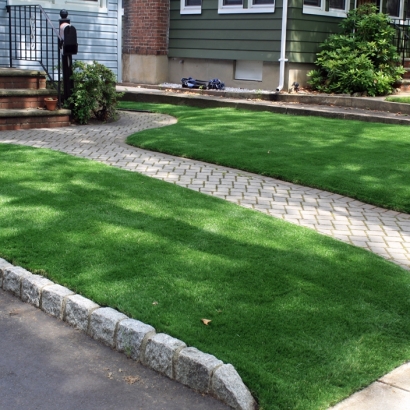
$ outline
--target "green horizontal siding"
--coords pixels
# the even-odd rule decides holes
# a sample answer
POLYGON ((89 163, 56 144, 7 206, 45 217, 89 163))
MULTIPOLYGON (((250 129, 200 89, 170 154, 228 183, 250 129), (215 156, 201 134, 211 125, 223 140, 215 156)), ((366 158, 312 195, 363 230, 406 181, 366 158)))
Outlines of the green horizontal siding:
MULTIPOLYGON (((218 0, 203 0, 202 13, 198 15, 180 15, 180 0, 170 0, 171 11, 169 57, 243 60, 278 61, 280 53, 282 14, 282 0, 277 0, 275 13, 224 14, 218 15, 218 0)), ((286 56, 290 62, 313 63, 316 58, 316 54, 319 50, 319 44, 325 40, 330 33, 339 31, 340 18, 336 18, 303 14, 303 0, 289 0, 288 14, 286 56)))
POLYGON ((197 54, 199 53, 195 50, 191 49, 174 49, 174 57, 183 58, 209 59, 226 60, 244 60, 267 61, 278 61, 280 54, 279 52, 263 52, 251 51, 229 50, 201 50, 201 53, 197 54))
POLYGON ((320 51, 319 45, 332 33, 340 32, 339 24, 343 20, 340 18, 313 15, 309 14, 303 14, 303 0, 295 0, 290 2, 290 6, 288 10, 287 57, 291 62, 300 63, 313 63, 316 59, 316 53, 320 51))
POLYGON ((218 0, 204 0, 201 15, 180 15, 180 0, 171 0, 171 14, 169 54, 170 57, 219 59, 277 61, 279 57, 281 29, 281 14, 276 13, 238 14, 218 14, 218 0))

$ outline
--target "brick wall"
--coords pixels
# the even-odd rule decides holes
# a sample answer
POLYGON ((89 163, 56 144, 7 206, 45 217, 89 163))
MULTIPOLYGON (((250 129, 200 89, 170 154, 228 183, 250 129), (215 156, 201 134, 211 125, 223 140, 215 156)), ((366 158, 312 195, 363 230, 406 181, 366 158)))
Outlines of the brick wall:
POLYGON ((168 55, 169 22, 169 13, 170 7, 169 0, 124 0, 123 42, 123 54, 129 54, 152 55, 168 55))

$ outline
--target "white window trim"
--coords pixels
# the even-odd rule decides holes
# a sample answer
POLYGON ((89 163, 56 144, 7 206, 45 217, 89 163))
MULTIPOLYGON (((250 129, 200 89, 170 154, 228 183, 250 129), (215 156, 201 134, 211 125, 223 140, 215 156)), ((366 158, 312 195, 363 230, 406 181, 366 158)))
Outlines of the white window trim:
POLYGON ((181 0, 180 3, 180 14, 201 14, 202 10, 202 5, 194 6, 187 6, 186 4, 186 0, 181 0))
POLYGON ((273 13, 275 10, 275 2, 271 5, 257 5, 253 4, 253 0, 243 0, 243 5, 227 5, 229 6, 223 4, 223 0, 218 0, 218 14, 230 14, 253 13, 273 13))
MULTIPOLYGON (((397 16, 389 15, 390 18, 396 20, 406 20, 403 18, 404 14, 404 1, 400 1, 399 16, 397 16)), ((381 1, 380 10, 382 10, 385 5, 387 8, 387 0, 383 0, 381 1)))
POLYGON ((317 15, 333 17, 345 18, 346 17, 349 10, 349 0, 344 0, 346 1, 345 10, 338 9, 334 9, 330 8, 329 11, 325 11, 325 6, 326 0, 321 0, 321 6, 319 7, 311 6, 307 5, 303 5, 303 14, 317 15))
POLYGON ((72 0, 7 0, 7 5, 15 6, 26 5, 41 5, 45 9, 59 9, 57 10, 66 9, 71 12, 78 11, 93 12, 104 13, 108 13, 107 0, 88 1, 72 0))

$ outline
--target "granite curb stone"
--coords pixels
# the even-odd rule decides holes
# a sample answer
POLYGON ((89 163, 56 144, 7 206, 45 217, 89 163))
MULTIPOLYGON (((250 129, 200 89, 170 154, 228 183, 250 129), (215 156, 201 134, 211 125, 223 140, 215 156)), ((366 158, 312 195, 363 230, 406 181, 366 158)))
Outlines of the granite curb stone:
POLYGON ((29 303, 39 308, 41 306, 41 302, 43 289, 47 286, 54 285, 54 282, 50 281, 50 280, 39 275, 30 275, 22 279, 21 288, 21 300, 24 302, 29 303))
POLYGON ((0 288, 4 287, 3 286, 3 277, 4 271, 6 268, 10 268, 14 266, 5 260, 1 258, 0 259, 0 288))
POLYGON ((175 368, 175 379, 185 385, 199 391, 209 393, 211 380, 214 371, 219 367, 223 365, 223 362, 212 355, 204 353, 193 347, 188 347, 180 351, 175 368))
POLYGON ((242 380, 234 367, 230 364, 224 364, 215 371, 212 378, 212 394, 220 400, 232 407, 236 409, 248 410, 252 410, 256 409, 256 403, 247 387, 243 384, 242 380))
POLYGON ((85 332, 88 332, 90 317, 91 313, 95 310, 99 308, 100 306, 92 301, 78 294, 74 294, 67 297, 65 307, 64 316, 64 320, 72 326, 85 332))
POLYGON ((74 295, 74 292, 67 288, 57 284, 45 287, 42 292, 41 303, 41 309, 45 312, 62 320, 64 315, 65 303, 65 299, 67 296, 74 295))
POLYGON ((116 347, 119 352, 124 352, 129 357, 135 360, 143 360, 142 353, 144 345, 144 340, 155 335, 156 333, 153 327, 144 323, 134 319, 125 319, 119 323, 116 343, 116 347))
POLYGON ((20 267, 16 266, 11 267, 5 267, 3 275, 3 289, 14 294, 16 296, 21 297, 21 282, 23 278, 33 274, 20 267))
POLYGON ((143 363, 149 367, 174 379, 174 362, 176 357, 182 349, 188 347, 185 343, 164 333, 160 333, 155 335, 148 339, 145 351, 145 355, 143 363))
POLYGON ((90 318, 89 332, 88 332, 91 337, 102 342, 110 347, 115 348, 116 342, 115 342, 117 330, 117 326, 120 321, 128 318, 127 316, 109 307, 100 308, 92 312, 90 318))
POLYGON ((202 393, 209 393, 228 405, 238 410, 256 410, 256 403, 249 391, 232 365, 224 365, 222 361, 211 355, 204 353, 193 347, 189 347, 182 341, 162 333, 156 334, 153 327, 137 320, 131 319, 125 315, 111 308, 101 308, 92 301, 74 293, 70 289, 54 283, 46 278, 39 275, 35 275, 21 267, 15 266, 0 258, 0 287, 18 296, 25 302, 29 303, 83 331, 87 332, 91 337, 123 352, 134 359, 155 370, 202 393))

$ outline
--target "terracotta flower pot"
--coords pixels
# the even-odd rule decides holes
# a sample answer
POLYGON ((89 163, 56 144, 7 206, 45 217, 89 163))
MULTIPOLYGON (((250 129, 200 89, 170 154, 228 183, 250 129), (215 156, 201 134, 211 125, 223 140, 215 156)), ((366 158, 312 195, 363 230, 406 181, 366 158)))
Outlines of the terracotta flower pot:
POLYGON ((53 111, 55 110, 57 106, 58 100, 57 98, 49 97, 47 98, 45 98, 44 101, 47 108, 47 110, 53 111))

